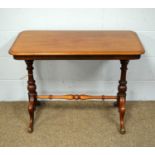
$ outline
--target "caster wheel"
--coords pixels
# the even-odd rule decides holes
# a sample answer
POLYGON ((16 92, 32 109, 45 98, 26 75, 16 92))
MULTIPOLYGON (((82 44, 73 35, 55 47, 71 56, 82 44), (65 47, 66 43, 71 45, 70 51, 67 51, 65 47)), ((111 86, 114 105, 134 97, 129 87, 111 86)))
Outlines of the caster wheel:
POLYGON ((28 129, 28 133, 32 133, 33 131, 33 129, 29 127, 28 129))
POLYGON ((120 134, 125 134, 126 132, 125 128, 121 128, 120 130, 120 134))

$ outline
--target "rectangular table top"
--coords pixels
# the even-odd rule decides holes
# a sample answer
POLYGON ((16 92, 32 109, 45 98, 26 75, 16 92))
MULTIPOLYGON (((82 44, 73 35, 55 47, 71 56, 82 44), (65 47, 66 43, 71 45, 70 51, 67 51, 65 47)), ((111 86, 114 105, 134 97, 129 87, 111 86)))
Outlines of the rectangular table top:
POLYGON ((79 55, 83 55, 87 56, 92 55, 102 55, 100 56, 109 55, 140 55, 144 53, 144 49, 136 33, 131 31, 22 31, 18 36, 15 42, 12 47, 11 46, 10 53, 11 55, 20 57, 21 56, 57 56, 74 55, 72 56, 79 55))

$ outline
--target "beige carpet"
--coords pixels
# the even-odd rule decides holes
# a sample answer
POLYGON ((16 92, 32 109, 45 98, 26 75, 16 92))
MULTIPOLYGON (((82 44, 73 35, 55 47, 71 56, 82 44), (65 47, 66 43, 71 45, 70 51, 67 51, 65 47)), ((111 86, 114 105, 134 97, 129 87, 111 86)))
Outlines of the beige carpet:
POLYGON ((119 131, 119 116, 117 108, 113 107, 111 102, 85 102, 53 102, 45 102, 42 106, 37 108, 37 111, 35 117, 35 123, 34 132, 31 134, 27 133, 28 120, 29 120, 27 109, 27 102, 8 102, 0 103, 0 146, 76 146, 74 147, 81 146, 155 146, 155 102, 128 102, 126 106, 127 111, 126 114, 125 121, 127 132, 125 135, 120 135, 119 131))

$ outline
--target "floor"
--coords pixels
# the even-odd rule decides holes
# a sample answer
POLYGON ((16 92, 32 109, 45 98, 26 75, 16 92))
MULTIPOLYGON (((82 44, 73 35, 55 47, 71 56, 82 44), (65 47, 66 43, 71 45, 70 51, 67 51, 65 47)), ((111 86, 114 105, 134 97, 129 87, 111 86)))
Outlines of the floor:
POLYGON ((152 101, 148 102, 127 102, 126 107, 125 123, 127 132, 124 136, 119 133, 119 116, 118 109, 114 107, 112 102, 90 101, 85 101, 65 102, 61 101, 46 102, 42 103, 40 107, 37 107, 35 114, 35 121, 34 132, 30 134, 27 131, 28 124, 29 120, 27 109, 27 102, 20 101, 22 102, 0 102, 0 146, 75 146, 73 147, 82 146, 84 147, 89 146, 95 147, 104 146, 155 146, 155 102, 152 101))

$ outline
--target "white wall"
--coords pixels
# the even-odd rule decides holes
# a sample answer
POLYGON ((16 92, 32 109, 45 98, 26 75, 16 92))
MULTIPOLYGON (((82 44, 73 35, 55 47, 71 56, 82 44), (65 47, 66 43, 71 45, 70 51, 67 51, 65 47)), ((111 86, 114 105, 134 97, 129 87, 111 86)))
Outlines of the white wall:
MULTIPOLYGON (((146 54, 142 56, 142 59, 135 61, 131 61, 129 65, 128 76, 128 91, 127 100, 155 100, 155 9, 0 9, 0 100, 27 100, 27 91, 26 89, 27 75, 24 62, 15 60, 7 53, 11 45, 20 31, 28 29, 45 29, 54 30, 58 29, 65 30, 63 29, 82 30, 105 30, 109 29, 122 30, 133 30, 137 32, 146 50, 146 54)), ((119 76, 120 66, 119 61, 69 61, 39 61, 35 62, 35 77, 38 85, 38 94, 61 94, 76 93, 99 94, 116 94, 119 76)))

